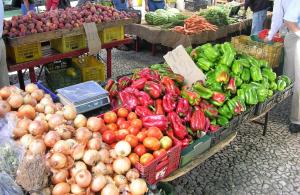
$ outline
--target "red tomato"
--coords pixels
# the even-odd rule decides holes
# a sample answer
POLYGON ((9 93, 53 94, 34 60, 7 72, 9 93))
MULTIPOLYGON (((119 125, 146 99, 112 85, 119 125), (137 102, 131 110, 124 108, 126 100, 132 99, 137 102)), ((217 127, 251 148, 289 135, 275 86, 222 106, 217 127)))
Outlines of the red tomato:
POLYGON ((139 156, 135 153, 131 153, 128 157, 130 160, 132 165, 135 165, 138 161, 139 163, 139 156))
POLYGON ((127 129, 122 129, 115 132, 116 136, 116 139, 119 141, 126 139, 125 138, 129 133, 127 129))
POLYGON ((117 131, 118 129, 118 125, 115 123, 109 123, 111 124, 107 124, 106 127, 109 129, 107 130, 117 131))
POLYGON ((163 134, 159 128, 155 127, 150 127, 149 129, 148 127, 147 136, 150 137, 154 137, 160 140, 163 136, 163 134))
POLYGON ((118 118, 117 121, 117 125, 120 126, 120 124, 121 124, 127 120, 124 118, 118 118))
POLYGON ((142 125, 142 121, 139 119, 134 119, 130 121, 130 125, 139 129, 141 129, 143 124, 142 125))
POLYGON ((126 118, 127 117, 129 112, 128 111, 126 108, 119 108, 117 112, 118 117, 121 117, 126 118))
POLYGON ((168 154, 166 153, 168 152, 164 149, 162 149, 155 151, 153 154, 154 158, 156 158, 162 155, 168 154))
POLYGON ((123 121, 119 126, 120 129, 127 129, 130 125, 131 124, 127 121, 123 121))
POLYGON ((147 151, 144 145, 140 144, 138 145, 134 148, 134 152, 140 156, 141 156, 147 152, 147 151))
POLYGON ((136 135, 140 132, 138 128, 131 126, 127 128, 129 129, 128 130, 130 134, 136 135))
POLYGON ((140 163, 143 165, 145 165, 149 163, 153 160, 154 160, 154 156, 153 155, 149 153, 147 153, 143 154, 140 158, 140 163))
POLYGON ((109 130, 107 131, 105 131, 102 136, 103 143, 104 142, 108 144, 111 144, 115 142, 116 140, 116 136, 114 132, 109 130))
POLYGON ((107 126, 105 124, 100 130, 101 135, 102 134, 106 131, 109 130, 107 126))
POLYGON ((142 143, 147 136, 146 132, 139 132, 137 135, 138 141, 142 143))
POLYGON ((117 114, 115 112, 111 111, 105 113, 104 114, 103 118, 105 123, 113 123, 117 122, 117 114))
POLYGON ((147 132, 147 128, 143 128, 142 127, 141 132, 147 132))
POLYGON ((171 138, 167 136, 163 136, 160 140, 161 146, 163 149, 167 150, 172 147, 172 143, 173 143, 171 138))
POLYGON ((138 143, 138 138, 134 135, 128 135, 125 137, 125 141, 126 141, 132 146, 130 147, 134 147, 133 148, 137 146, 139 142, 138 143))
POLYGON ((137 119, 138 118, 136 114, 137 113, 131 112, 130 112, 127 117, 128 122, 129 121, 135 119, 137 119))
POLYGON ((143 145, 148 149, 149 149, 153 151, 159 150, 161 145, 160 142, 157 138, 153 137, 146 137, 143 142, 143 145))

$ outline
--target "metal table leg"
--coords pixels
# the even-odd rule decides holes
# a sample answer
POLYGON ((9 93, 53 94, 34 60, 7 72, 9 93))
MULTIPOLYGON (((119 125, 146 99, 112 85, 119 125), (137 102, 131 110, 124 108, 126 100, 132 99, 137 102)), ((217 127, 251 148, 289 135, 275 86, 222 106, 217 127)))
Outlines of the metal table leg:
POLYGON ((107 53, 107 78, 111 78, 112 72, 112 48, 108 48, 106 49, 107 53))
POLYGON ((269 116, 269 112, 267 112, 265 116, 264 127, 263 132, 263 136, 265 136, 267 131, 268 123, 269 116))
POLYGON ((135 47, 136 52, 139 52, 140 51, 140 47, 141 41, 140 37, 137 36, 136 39, 136 49, 135 47))
POLYGON ((20 88, 24 90, 25 89, 25 85, 23 75, 22 70, 18 70, 20 71, 17 71, 18 75, 18 77, 20 88))
POLYGON ((34 68, 29 68, 29 76, 32 83, 35 83, 36 81, 36 77, 35 73, 34 68))

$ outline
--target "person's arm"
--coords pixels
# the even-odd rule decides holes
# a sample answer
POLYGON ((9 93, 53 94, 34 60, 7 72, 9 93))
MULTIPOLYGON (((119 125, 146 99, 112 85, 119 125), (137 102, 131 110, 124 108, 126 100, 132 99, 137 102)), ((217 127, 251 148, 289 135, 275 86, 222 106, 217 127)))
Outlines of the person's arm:
POLYGON ((283 12, 282 0, 275 0, 273 10, 272 17, 272 21, 270 30, 266 39, 268 40, 266 41, 271 41, 276 33, 278 32, 280 28, 283 24, 284 10, 283 12))
POLYGON ((132 1, 130 0, 128 0, 128 4, 129 8, 132 8, 132 1))
POLYGON ((300 6, 298 6, 298 4, 297 0, 292 0, 292 1, 289 5, 288 10, 287 8, 286 12, 284 16, 284 19, 285 23, 289 30, 293 32, 299 37, 300 37, 300 28, 298 24, 300 16, 300 6))
POLYGON ((51 0, 51 6, 50 10, 54 10, 57 9, 59 2, 59 0, 51 0))
POLYGON ((26 12, 30 11, 30 5, 29 0, 23 0, 24 4, 26 8, 26 12))
POLYGON ((148 0, 145 0, 145 9, 148 13, 149 9, 148 4, 148 0))

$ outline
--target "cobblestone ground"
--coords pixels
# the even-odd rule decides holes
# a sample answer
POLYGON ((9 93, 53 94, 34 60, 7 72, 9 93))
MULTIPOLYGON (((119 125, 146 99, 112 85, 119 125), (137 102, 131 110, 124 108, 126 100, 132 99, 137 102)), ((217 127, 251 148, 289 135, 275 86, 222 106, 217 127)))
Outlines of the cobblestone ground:
MULTIPOLYGON (((268 129, 266 136, 262 136, 262 127, 256 124, 250 123, 246 123, 240 126, 238 130, 238 136, 230 145, 209 159, 189 173, 171 182, 175 186, 176 194, 182 195, 186 194, 201 195, 242 195, 246 194, 257 195, 295 195, 300 194, 300 134, 290 134, 288 131, 288 112, 290 105, 290 100, 287 100, 276 107, 271 111, 268 129)), ((149 52, 143 52, 137 53, 133 51, 127 52, 123 52, 114 50, 113 55, 113 77, 128 73, 134 68, 144 67, 144 66, 162 61, 162 55, 152 57, 149 52)))

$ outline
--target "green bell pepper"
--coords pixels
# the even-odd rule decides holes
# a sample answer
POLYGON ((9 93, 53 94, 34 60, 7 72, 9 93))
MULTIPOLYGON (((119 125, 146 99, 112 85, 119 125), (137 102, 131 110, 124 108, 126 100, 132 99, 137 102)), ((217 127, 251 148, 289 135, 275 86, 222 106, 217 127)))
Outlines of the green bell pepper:
POLYGON ((243 84, 243 80, 238 76, 234 76, 235 80, 235 83, 237 87, 241 86, 243 84))
POLYGON ((263 81, 262 79, 261 84, 265 89, 269 89, 270 88, 270 84, 268 78, 264 76, 263 77, 263 81))
POLYGON ((227 117, 219 115, 217 119, 217 124, 221 126, 225 126, 229 124, 229 119, 228 121, 227 117))
POLYGON ((227 119, 231 119, 233 115, 233 112, 230 111, 226 103, 225 105, 224 105, 220 108, 218 110, 219 114, 226 117, 227 119))
POLYGON ((253 57, 251 56, 247 56, 247 59, 251 67, 252 66, 256 66, 260 68, 261 65, 259 61, 253 57))
POLYGON ((245 101, 245 89, 238 89, 237 91, 237 95, 241 100, 245 101))
POLYGON ((289 77, 285 75, 281 75, 279 78, 280 79, 285 80, 286 83, 288 87, 289 86, 291 85, 291 79, 289 77))
POLYGON ((238 60, 235 60, 232 65, 231 69, 233 73, 233 74, 238 75, 240 75, 243 71, 243 67, 239 62, 238 60))
POLYGON ((250 87, 246 89, 245 90, 245 103, 249 105, 256 105, 258 102, 257 93, 255 88, 251 87, 250 87))
POLYGON ((275 81, 274 81, 270 83, 270 87, 269 88, 274 91, 275 90, 277 90, 277 85, 275 81))
POLYGON ((259 60, 260 64, 260 67, 263 68, 269 68, 269 65, 267 61, 263 60, 259 60))
POLYGON ((262 75, 267 78, 268 78, 268 79, 270 82, 275 81, 277 76, 275 72, 272 72, 274 71, 270 68, 263 68, 262 71, 262 75))
POLYGON ((250 70, 248 68, 244 68, 241 75, 241 79, 246 83, 248 83, 250 80, 250 76, 251 78, 250 74, 250 70))
POLYGON ((206 57, 209 61, 214 62, 217 60, 219 56, 219 52, 209 43, 205 44, 199 47, 202 49, 203 56, 206 57))
POLYGON ((213 93, 214 92, 210 89, 204 87, 201 82, 195 82, 193 85, 193 90, 197 93, 198 93, 201 98, 208 99, 211 97, 212 97, 213 93))
POLYGON ((248 60, 246 60, 248 59, 244 57, 240 57, 238 60, 241 65, 245 68, 250 68, 251 65, 250 64, 248 60))
POLYGON ((235 54, 233 53, 227 52, 223 54, 221 58, 219 63, 223 65, 225 65, 229 67, 231 66, 233 61, 235 57, 235 54))
POLYGON ((261 81, 262 79, 261 69, 257 66, 255 64, 253 67, 253 64, 250 68, 251 77, 253 81, 261 81))
POLYGON ((212 62, 207 60, 208 59, 203 58, 199 58, 197 61, 196 65, 202 70, 207 71, 208 71, 213 67, 213 63, 212 62))
POLYGON ((287 86, 287 84, 285 80, 283 79, 279 79, 277 82, 277 90, 279 91, 283 91, 287 86))
POLYGON ((268 97, 272 97, 274 93, 272 90, 268 90, 268 97))
POLYGON ((220 45, 220 49, 223 54, 227 53, 231 53, 236 54, 236 52, 234 48, 231 43, 227 42, 224 42, 224 43, 220 45))
POLYGON ((209 85, 206 86, 213 91, 222 92, 223 91, 222 88, 222 83, 215 82, 209 85))
POLYGON ((256 93, 257 91, 257 98, 259 103, 263 103, 267 98, 268 96, 269 90, 261 87, 262 88, 257 88, 256 93))
POLYGON ((224 84, 228 83, 229 79, 229 68, 225 65, 220 64, 216 66, 215 69, 215 78, 217 82, 226 83, 224 84))

